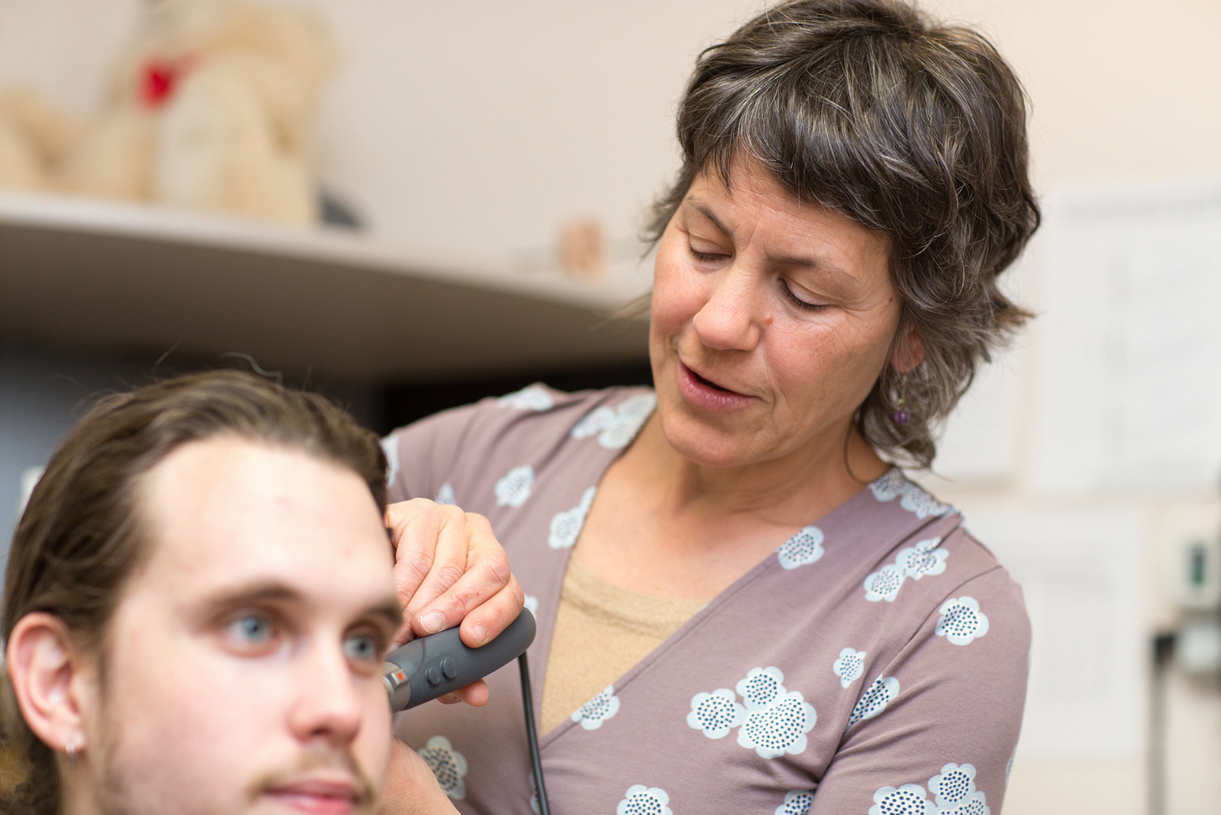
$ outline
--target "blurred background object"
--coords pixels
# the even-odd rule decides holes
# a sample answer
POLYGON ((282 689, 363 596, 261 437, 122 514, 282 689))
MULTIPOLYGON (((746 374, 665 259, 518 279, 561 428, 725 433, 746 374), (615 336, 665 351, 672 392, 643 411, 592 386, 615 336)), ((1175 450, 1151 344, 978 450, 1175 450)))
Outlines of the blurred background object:
POLYGON ((243 0, 166 0, 149 6, 123 44, 115 49, 105 98, 93 114, 79 119, 67 114, 29 85, 13 85, 0 98, 0 187, 152 203, 240 215, 291 224, 309 224, 319 218, 319 194, 313 166, 312 133, 318 100, 337 62, 333 37, 320 16, 307 8, 243 0))
MULTIPOLYGON (((0 196, 0 528, 12 528, 24 473, 44 462, 55 440, 97 391, 140 383, 159 373, 239 362, 218 354, 235 350, 337 397, 379 431, 440 408, 541 380, 566 389, 649 380, 643 323, 605 323, 606 311, 648 288, 650 266, 636 237, 651 201, 678 167, 673 108, 697 54, 761 8, 754 0, 650 0, 437 4, 384 0, 297 0, 284 6, 324 21, 341 55, 331 79, 320 86, 310 154, 317 184, 361 214, 362 233, 279 229, 198 215, 8 193, 0 196), (598 225, 604 262, 600 278, 564 274, 558 237, 576 212, 598 225)), ((1023 584, 1035 631, 1027 714, 1004 808, 1006 815, 1221 813, 1221 683, 1208 651, 1220 611, 1202 588, 1187 600, 1195 542, 1211 553, 1221 537, 1221 340, 1212 311, 1221 293, 1221 5, 1207 0, 1170 0, 1157 6, 1131 0, 944 0, 923 5, 929 13, 980 27, 1017 69, 1033 101, 1030 128, 1036 186, 1044 198, 1046 222, 1006 284, 1038 317, 1016 345, 982 372, 945 430, 934 474, 919 480, 964 511, 968 524, 1023 584)), ((44 161, 74 143, 71 126, 108 104, 111 66, 149 11, 145 0, 0 0, 0 85, 34 88, 0 128, 0 165, 21 127, 62 134, 43 141, 44 161)))

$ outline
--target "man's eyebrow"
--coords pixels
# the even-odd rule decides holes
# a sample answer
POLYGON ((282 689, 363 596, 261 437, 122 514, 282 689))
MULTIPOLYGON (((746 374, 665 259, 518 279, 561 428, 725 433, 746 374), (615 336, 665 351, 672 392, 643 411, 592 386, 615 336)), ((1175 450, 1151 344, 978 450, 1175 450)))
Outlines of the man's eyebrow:
POLYGON ((404 614, 402 608, 394 599, 388 598, 382 602, 368 608, 365 613, 375 618, 379 618, 388 624, 392 630, 396 630, 403 624, 404 614))
MULTIPOLYGON (((222 589, 205 600, 206 605, 213 607, 237 608, 243 606, 279 602, 283 603, 304 602, 306 598, 301 592, 287 585, 270 581, 257 583, 230 589, 222 589)), ((362 616, 380 619, 395 630, 402 624, 403 612, 400 606, 392 596, 368 607, 361 612, 362 616)))
POLYGON ((212 605, 236 606, 266 602, 290 602, 303 600, 302 593, 281 583, 266 581, 232 587, 223 587, 205 599, 205 604, 212 605))

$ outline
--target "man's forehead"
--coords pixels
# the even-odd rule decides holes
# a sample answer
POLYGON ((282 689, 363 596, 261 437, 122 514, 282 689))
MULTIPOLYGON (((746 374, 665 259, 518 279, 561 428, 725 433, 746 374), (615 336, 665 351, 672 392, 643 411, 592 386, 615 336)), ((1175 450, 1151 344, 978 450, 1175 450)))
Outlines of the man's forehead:
POLYGON ((334 582, 338 577, 364 585, 389 583, 392 560, 381 517, 364 481, 352 471, 308 454, 225 435, 180 446, 148 471, 136 486, 137 511, 144 525, 147 552, 141 572, 155 572, 159 578, 181 586, 212 582, 235 583, 280 582, 303 587, 334 582))

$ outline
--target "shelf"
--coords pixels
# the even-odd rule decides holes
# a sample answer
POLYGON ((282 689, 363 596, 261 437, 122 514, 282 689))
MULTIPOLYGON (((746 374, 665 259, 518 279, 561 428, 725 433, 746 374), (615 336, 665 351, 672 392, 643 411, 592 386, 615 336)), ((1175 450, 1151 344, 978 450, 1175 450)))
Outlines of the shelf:
POLYGON ((643 321, 606 321, 610 310, 648 289, 649 277, 644 270, 614 270, 601 281, 572 280, 553 270, 524 270, 507 256, 469 257, 400 246, 383 239, 332 229, 293 229, 228 218, 124 204, 0 192, 0 337, 103 350, 177 350, 206 355, 235 351, 251 354, 263 367, 316 372, 355 382, 380 382, 643 361, 647 355, 647 327, 643 321))

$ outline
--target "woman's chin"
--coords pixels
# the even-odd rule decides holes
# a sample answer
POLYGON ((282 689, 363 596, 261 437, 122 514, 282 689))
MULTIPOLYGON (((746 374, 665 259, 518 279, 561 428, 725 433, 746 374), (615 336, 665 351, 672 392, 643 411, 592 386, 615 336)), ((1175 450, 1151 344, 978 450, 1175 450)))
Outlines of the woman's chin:
POLYGON ((754 463, 755 457, 744 442, 743 434, 730 433, 718 428, 712 428, 690 417, 680 416, 671 421, 663 417, 661 423, 662 432, 670 448, 687 461, 700 466, 719 469, 728 468, 754 463))

